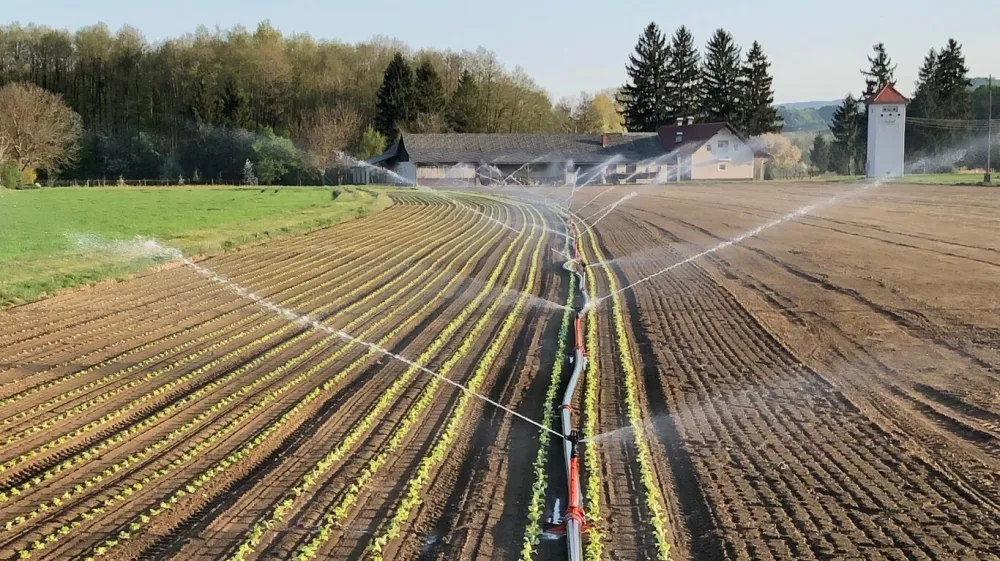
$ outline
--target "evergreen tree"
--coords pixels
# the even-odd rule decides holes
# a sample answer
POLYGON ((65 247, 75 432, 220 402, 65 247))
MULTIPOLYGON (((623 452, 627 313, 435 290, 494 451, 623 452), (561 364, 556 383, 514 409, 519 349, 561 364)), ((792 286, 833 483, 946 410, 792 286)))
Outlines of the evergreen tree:
MULTIPOLYGON (((933 81, 936 97, 936 110, 933 117, 940 119, 966 119, 970 117, 971 108, 969 88, 972 82, 968 79, 968 69, 965 65, 965 59, 961 49, 961 45, 953 39, 949 39, 948 43, 939 53, 933 81)), ((953 147, 965 140, 966 133, 960 129, 953 131, 942 131, 941 137, 945 146, 953 147)))
POLYGON ((887 84, 895 84, 894 73, 897 65, 893 64, 887 53, 884 43, 881 42, 873 46, 875 57, 868 56, 870 68, 861 72, 865 78, 865 83, 864 98, 866 99, 876 93, 887 84))
POLYGON ((859 102, 849 93, 833 115, 833 121, 830 127, 835 138, 831 154, 830 168, 834 169, 840 173, 854 175, 862 172, 859 163, 864 162, 862 132, 861 128, 862 116, 859 102))
MULTIPOLYGON (((896 68, 887 53, 884 43, 880 42, 873 46, 874 56, 867 57, 869 62, 869 70, 862 69, 861 73, 865 78, 865 87, 861 101, 866 100, 886 85, 895 83, 894 74, 896 68)), ((868 109, 867 105, 861 105, 861 119, 859 126, 861 133, 860 139, 861 143, 859 150, 866 156, 859 161, 867 164, 867 153, 868 109)))
POLYGON ((814 139, 812 148, 810 154, 810 161, 819 173, 824 173, 830 169, 830 147, 822 134, 817 134, 814 139))
POLYGON ((474 78, 469 70, 465 70, 461 75, 456 89, 448 105, 447 121, 450 128, 455 132, 476 132, 476 101, 478 94, 478 88, 474 78))
POLYGON ((695 46, 693 36, 686 26, 681 26, 674 33, 669 51, 668 72, 667 80, 668 86, 667 104, 669 108, 668 121, 691 116, 698 118, 701 106, 700 94, 701 86, 700 55, 695 46))
POLYGON ((625 66, 630 81, 620 89, 617 99, 622 108, 622 113, 627 130, 635 132, 648 132, 655 131, 658 125, 667 119, 670 113, 667 102, 667 62, 670 55, 670 50, 658 26, 651 22, 645 29, 635 48, 635 53, 629 57, 629 63, 625 66))
POLYGON ((706 48, 706 54, 702 71, 702 109, 705 119, 709 122, 728 122, 738 126, 740 119, 739 85, 741 60, 740 49, 735 43, 731 34, 723 29, 718 29, 709 41, 706 48))
POLYGON ((385 70, 382 84, 378 91, 376 105, 375 128, 387 138, 394 139, 399 135, 399 126, 405 126, 416 117, 414 80, 411 68, 401 53, 397 52, 385 70))
POLYGON ((741 70, 741 74, 739 100, 741 105, 741 121, 736 124, 747 136, 758 136, 765 133, 780 132, 782 125, 782 121, 773 105, 773 79, 769 72, 770 65, 759 43, 754 41, 741 70))
MULTIPOLYGON (((938 90, 936 82, 938 61, 938 55, 934 48, 929 50, 918 73, 918 78, 914 95, 907 109, 907 117, 928 118, 935 118, 937 114, 938 90)), ((905 131, 905 144, 908 154, 926 154, 936 152, 939 146, 939 136, 936 131, 913 124, 908 124, 905 131)))
POLYGON ((429 60, 425 60, 418 68, 415 75, 415 107, 417 112, 423 114, 440 113, 444 111, 445 100, 444 89, 441 78, 429 60))

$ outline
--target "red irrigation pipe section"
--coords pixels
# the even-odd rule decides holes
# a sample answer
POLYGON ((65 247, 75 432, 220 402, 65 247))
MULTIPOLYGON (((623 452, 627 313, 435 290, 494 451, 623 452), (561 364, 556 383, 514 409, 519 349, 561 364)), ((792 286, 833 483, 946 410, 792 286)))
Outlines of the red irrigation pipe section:
POLYGON ((568 485, 568 495, 567 508, 563 515, 563 528, 567 542, 568 556, 570 561, 581 561, 583 557, 582 535, 587 529, 584 511, 582 506, 578 450, 578 433, 573 430, 572 417, 572 402, 576 387, 587 365, 588 359, 584 344, 583 319, 589 303, 589 299, 580 251, 576 226, 572 223, 568 223, 573 245, 572 258, 563 264, 565 269, 578 277, 583 306, 577 309, 574 321, 574 347, 573 370, 561 404, 559 408, 562 422, 565 463, 568 485))

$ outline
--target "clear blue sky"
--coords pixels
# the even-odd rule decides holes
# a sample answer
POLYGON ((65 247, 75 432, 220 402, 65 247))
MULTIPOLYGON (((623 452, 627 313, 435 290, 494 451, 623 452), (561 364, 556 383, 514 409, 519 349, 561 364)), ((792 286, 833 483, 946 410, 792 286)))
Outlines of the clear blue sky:
POLYGON ((125 23, 138 27, 151 42, 194 30, 197 25, 229 27, 240 24, 251 28, 266 18, 285 33, 307 32, 315 37, 357 42, 382 34, 400 39, 414 48, 472 50, 479 46, 495 51, 505 66, 520 65, 555 98, 620 85, 624 80, 624 64, 645 24, 655 20, 668 34, 683 23, 690 27, 700 48, 717 27, 727 28, 745 48, 756 38, 772 61, 777 102, 837 99, 849 91, 857 94, 864 83, 859 72, 873 43, 884 41, 898 67, 896 77, 902 91, 910 92, 924 53, 954 37, 962 43, 973 76, 1000 73, 1000 35, 994 32, 1000 17, 1000 0, 927 1, 923 0, 841 0, 827 3, 810 0, 721 0, 712 2, 655 0, 535 0, 473 1, 445 0, 398 1, 344 0, 47 0, 0 0, 0 19, 72 29, 102 21, 115 30, 125 23))

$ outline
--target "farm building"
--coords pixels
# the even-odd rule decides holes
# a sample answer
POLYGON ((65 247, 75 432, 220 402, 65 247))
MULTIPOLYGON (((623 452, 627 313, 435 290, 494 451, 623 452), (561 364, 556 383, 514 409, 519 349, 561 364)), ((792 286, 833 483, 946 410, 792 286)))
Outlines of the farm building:
POLYGON ((754 149, 746 138, 732 126, 726 123, 680 124, 675 125, 659 127, 657 134, 662 147, 667 154, 666 161, 675 165, 679 173, 679 179, 676 172, 670 175, 674 180, 700 180, 755 179, 755 161, 767 157, 766 153, 754 149))
POLYGON ((727 123, 684 124, 679 121, 677 125, 662 127, 655 133, 585 134, 480 134, 476 133, 428 134, 404 134, 394 142, 386 152, 368 162, 391 170, 412 181, 427 185, 486 184, 514 180, 523 184, 610 183, 659 183, 696 179, 754 179, 754 151, 741 134, 727 123))

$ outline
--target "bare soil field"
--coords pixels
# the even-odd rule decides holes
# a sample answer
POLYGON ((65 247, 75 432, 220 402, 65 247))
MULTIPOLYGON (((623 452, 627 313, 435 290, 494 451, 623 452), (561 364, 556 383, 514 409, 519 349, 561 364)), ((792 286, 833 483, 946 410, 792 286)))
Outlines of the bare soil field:
POLYGON ((567 384, 570 311, 543 303, 568 301, 574 281, 563 269, 566 219, 577 222, 590 299, 605 298, 584 317, 588 365, 572 406, 585 440, 581 450, 589 559, 1000 559, 1000 191, 978 188, 883 185, 686 263, 677 263, 794 210, 855 188, 846 184, 758 184, 649 186, 587 230, 586 219, 633 188, 585 187, 568 213, 517 190, 449 199, 415 191, 394 192, 392 206, 366 218, 201 260, 218 278, 179 263, 140 278, 76 290, 0 313, 0 559, 231 560, 388 559, 565 560, 565 544, 540 532, 557 499, 566 504, 561 440, 546 433, 375 349, 337 336, 337 329, 415 361, 545 425, 558 428, 556 407, 567 384), (671 270, 612 297, 620 288, 675 265, 671 270))
MULTIPOLYGON (((674 269, 622 294, 634 360, 641 375, 640 393, 658 484, 666 498, 675 559, 994 559, 1000 556, 1000 279, 1000 194, 992 189, 884 185, 674 269)), ((597 226, 599 245, 621 287, 803 206, 854 188, 849 186, 734 184, 646 188, 597 226)), ((642 487, 634 473, 635 448, 625 437, 599 440, 601 470, 612 474, 602 492, 611 558, 642 558, 653 553, 647 512, 625 490, 642 487)), ((619 386, 601 379, 600 427, 623 424, 619 386)), ((622 186, 577 213, 585 216, 630 190, 622 186)), ((602 337, 601 361, 617 352, 611 337, 602 337)))

